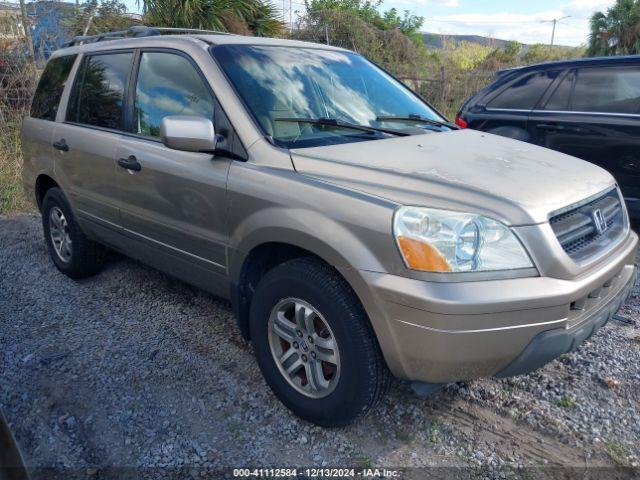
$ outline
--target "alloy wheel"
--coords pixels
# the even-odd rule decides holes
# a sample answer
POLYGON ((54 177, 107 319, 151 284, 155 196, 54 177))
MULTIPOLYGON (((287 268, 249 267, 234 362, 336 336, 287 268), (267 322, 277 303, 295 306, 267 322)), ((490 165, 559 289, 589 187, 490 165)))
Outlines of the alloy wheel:
POLYGON ((290 385, 302 394, 312 398, 326 397, 336 388, 340 375, 340 357, 337 342, 329 325, 320 313, 306 301, 295 298, 287 298, 278 302, 271 312, 268 324, 268 335, 271 352, 280 372, 290 385))
POLYGON ((55 251, 58 256, 63 262, 67 263, 70 261, 72 254, 72 243, 69 234, 69 228, 67 220, 61 209, 56 206, 51 208, 49 215, 49 228, 51 241, 55 251))

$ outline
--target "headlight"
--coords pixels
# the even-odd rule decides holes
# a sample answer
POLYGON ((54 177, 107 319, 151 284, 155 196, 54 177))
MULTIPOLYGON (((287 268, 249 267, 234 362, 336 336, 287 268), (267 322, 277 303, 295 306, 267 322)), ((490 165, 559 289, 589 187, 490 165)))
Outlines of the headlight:
POLYGON ((408 268, 416 270, 435 272, 473 272, 518 269, 534 267, 531 260, 519 241, 508 227, 497 221, 480 215, 417 207, 402 207, 396 213, 394 219, 394 235, 398 246, 408 268))

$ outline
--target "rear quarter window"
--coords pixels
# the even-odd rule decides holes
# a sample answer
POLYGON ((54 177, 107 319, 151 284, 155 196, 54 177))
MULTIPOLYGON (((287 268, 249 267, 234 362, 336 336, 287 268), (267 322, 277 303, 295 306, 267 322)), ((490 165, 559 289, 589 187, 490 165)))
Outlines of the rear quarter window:
POLYGON ((527 74, 514 81, 511 85, 488 102, 487 108, 506 109, 530 110, 534 108, 538 101, 559 73, 557 70, 552 70, 527 74))
POLYGON ((34 118, 53 121, 55 120, 63 90, 77 55, 68 55, 51 59, 47 64, 41 77, 32 102, 30 116, 34 118))

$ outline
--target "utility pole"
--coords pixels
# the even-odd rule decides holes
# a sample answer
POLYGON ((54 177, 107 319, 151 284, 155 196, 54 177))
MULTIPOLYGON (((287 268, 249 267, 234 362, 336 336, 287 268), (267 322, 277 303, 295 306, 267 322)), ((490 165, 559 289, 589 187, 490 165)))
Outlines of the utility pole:
POLYGON ((282 0, 282 11, 283 25, 288 26, 288 30, 292 33, 293 27, 293 4, 292 0, 282 0))
POLYGON ((554 45, 555 37, 556 27, 559 22, 563 20, 572 17, 570 16, 563 16, 565 17, 550 19, 552 20, 543 20, 539 22, 542 23, 552 23, 552 32, 550 44, 550 49, 552 49, 554 45))
POLYGON ((21 13, 22 19, 23 28, 25 36, 27 43, 29 56, 31 60, 35 61, 34 47, 33 44, 26 8, 24 0, 20 0, 21 13))

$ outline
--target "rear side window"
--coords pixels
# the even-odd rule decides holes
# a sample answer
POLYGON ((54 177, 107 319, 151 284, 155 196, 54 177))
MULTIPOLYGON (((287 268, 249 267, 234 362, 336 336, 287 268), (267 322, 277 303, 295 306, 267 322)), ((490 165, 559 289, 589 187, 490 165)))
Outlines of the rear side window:
POLYGON ((86 57, 79 73, 78 73, 67 120, 78 123, 112 129, 122 129, 125 93, 127 80, 131 65, 132 53, 125 53, 103 54, 86 57))
POLYGON ((141 57, 136 87, 134 126, 135 133, 146 136, 159 137, 161 120, 166 116, 173 115, 191 115, 204 117, 213 120, 214 104, 213 98, 202 78, 189 60, 179 55, 159 52, 144 52, 141 57))
POLYGON ((534 108, 540 98, 555 78, 557 78, 559 71, 552 71, 538 72, 525 75, 517 80, 501 93, 487 104, 487 108, 517 109, 526 110, 530 110, 534 108))
POLYGON ((55 121, 56 116, 60 100, 68 77, 77 56, 75 55, 68 55, 51 59, 47 64, 41 77, 33 99, 30 115, 31 117, 46 120, 55 121))
POLYGON ((629 114, 640 113, 640 67, 607 67, 605 68, 584 68, 578 70, 572 101, 572 110, 582 112, 617 113, 625 113, 629 114))

